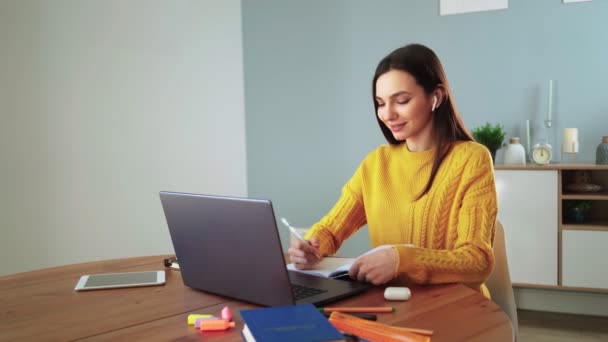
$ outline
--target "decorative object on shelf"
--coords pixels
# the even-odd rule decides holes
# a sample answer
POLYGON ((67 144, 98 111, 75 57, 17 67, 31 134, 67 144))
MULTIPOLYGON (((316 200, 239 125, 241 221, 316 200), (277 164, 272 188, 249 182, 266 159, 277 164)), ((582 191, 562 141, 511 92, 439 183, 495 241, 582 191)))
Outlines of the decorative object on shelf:
POLYGON ((553 80, 549 80, 548 105, 547 114, 547 116, 545 123, 547 128, 551 128, 552 126, 552 114, 553 94, 553 80))
POLYGON ((577 223, 584 223, 587 221, 592 205, 591 201, 585 200, 583 201, 577 201, 567 202, 566 205, 568 215, 568 219, 577 223))
POLYGON ((602 142, 597 146, 596 155, 596 164, 603 165, 608 165, 608 136, 603 136, 602 138, 602 142))
POLYGON ((531 161, 531 147, 530 120, 526 120, 525 132, 526 134, 526 149, 525 151, 527 160, 530 161, 531 161))
POLYGON ((502 147, 506 133, 503 126, 499 124, 493 125, 487 123, 483 125, 473 129, 472 134, 476 141, 482 144, 487 147, 490 151, 494 162, 495 160, 496 151, 502 147))
POLYGON ((549 164, 552 158, 552 146, 543 140, 533 146, 532 151, 532 159, 536 164, 541 165, 545 165, 549 164))
POLYGON ((571 174, 565 187, 567 191, 577 193, 581 193, 598 192, 602 190, 602 186, 597 184, 593 184, 592 175, 590 170, 577 170, 571 174))
POLYGON ((512 137, 507 145, 506 144, 504 155, 504 164, 521 165, 525 165, 526 163, 525 159, 526 154, 524 148, 520 143, 520 137, 512 137))
POLYGON ((589 184, 567 184, 566 186, 566 190, 570 192, 581 193, 594 192, 598 192, 602 190, 602 186, 597 184, 593 184, 587 183, 589 184))
POLYGON ((562 162, 564 162, 564 154, 571 156, 571 162, 576 163, 576 155, 579 151, 578 130, 577 128, 564 128, 564 136, 562 146, 562 162))

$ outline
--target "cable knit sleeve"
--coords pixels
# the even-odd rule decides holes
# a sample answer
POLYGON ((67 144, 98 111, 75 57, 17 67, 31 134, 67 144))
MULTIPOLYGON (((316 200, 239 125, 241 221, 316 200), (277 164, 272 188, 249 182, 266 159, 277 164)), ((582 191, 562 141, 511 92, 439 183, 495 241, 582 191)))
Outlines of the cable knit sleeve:
POLYGON ((317 237, 320 242, 319 253, 324 256, 335 254, 345 240, 366 224, 366 219, 362 193, 362 180, 361 173, 362 166, 359 166, 355 173, 343 188, 341 196, 332 209, 317 223, 307 232, 305 238, 317 237))
MULTIPOLYGON (((459 212, 453 217, 457 218, 456 235, 454 242, 445 249, 432 249, 415 247, 395 246, 399 254, 399 261, 398 272, 403 273, 416 283, 429 284, 458 282, 477 288, 484 282, 491 273, 494 265, 494 256, 492 247, 497 211, 497 199, 491 155, 484 147, 473 150, 462 170, 458 172, 461 176, 449 179, 458 183, 457 192, 454 201, 459 201, 454 207, 459 212)), ((432 227, 432 229, 448 230, 447 227, 432 227)))

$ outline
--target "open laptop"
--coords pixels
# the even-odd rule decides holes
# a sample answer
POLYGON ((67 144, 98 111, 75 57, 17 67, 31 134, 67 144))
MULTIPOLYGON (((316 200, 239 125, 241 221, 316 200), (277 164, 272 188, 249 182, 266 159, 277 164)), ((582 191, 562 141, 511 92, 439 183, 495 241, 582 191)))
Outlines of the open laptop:
POLYGON ((304 274, 287 270, 271 202, 265 200, 170 192, 162 191, 160 197, 185 286, 265 306, 277 306, 312 303, 320 306, 361 292, 369 288, 368 284, 357 282, 323 278, 304 274))

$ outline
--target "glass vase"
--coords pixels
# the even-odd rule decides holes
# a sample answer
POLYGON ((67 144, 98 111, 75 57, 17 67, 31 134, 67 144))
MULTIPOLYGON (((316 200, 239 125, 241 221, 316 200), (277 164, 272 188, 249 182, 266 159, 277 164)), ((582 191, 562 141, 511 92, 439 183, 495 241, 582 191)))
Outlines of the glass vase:
POLYGON ((596 155, 596 164, 603 165, 608 165, 608 136, 604 136, 601 143, 597 146, 596 155))

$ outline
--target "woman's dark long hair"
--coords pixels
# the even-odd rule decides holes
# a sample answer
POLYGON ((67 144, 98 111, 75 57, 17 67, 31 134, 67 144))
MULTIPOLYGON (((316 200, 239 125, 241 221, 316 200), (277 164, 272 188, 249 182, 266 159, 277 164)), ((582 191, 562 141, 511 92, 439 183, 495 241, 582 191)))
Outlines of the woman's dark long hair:
POLYGON ((431 187, 440 166, 456 141, 474 141, 474 139, 465 127, 461 117, 457 111, 452 99, 452 95, 445 72, 439 59, 431 49, 421 44, 412 44, 397 49, 381 60, 378 65, 372 83, 372 97, 375 109, 376 118, 382 132, 389 144, 396 145, 406 142, 396 140, 390 130, 378 117, 378 105, 376 101, 376 82, 380 76, 391 70, 400 70, 409 73, 424 90, 426 94, 431 94, 438 86, 443 88, 444 96, 433 113, 433 133, 437 140, 437 147, 430 176, 424 189, 417 197, 418 199, 427 194, 431 187))

